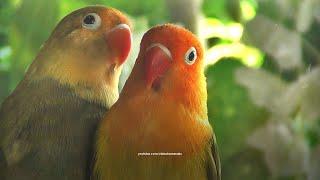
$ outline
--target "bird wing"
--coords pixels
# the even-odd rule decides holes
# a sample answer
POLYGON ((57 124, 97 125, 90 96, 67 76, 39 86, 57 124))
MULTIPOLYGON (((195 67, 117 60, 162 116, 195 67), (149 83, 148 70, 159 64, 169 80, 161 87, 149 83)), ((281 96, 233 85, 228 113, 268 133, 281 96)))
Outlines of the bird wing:
POLYGON ((17 162, 23 157, 30 152, 31 147, 31 143, 28 142, 31 132, 27 130, 29 123, 36 117, 32 117, 32 115, 36 110, 35 103, 36 99, 32 99, 32 96, 35 95, 35 92, 30 92, 35 89, 27 88, 21 83, 15 90, 2 104, 0 110, 0 168, 8 166, 17 162))
POLYGON ((4 179, 4 174, 6 166, 6 162, 5 159, 4 154, 1 149, 0 147, 0 179, 4 179))
POLYGON ((210 147, 209 152, 209 156, 207 166, 207 179, 210 180, 221 180, 221 167, 219 155, 216 140, 215 136, 214 134, 210 141, 211 146, 208 147, 210 147))
MULTIPOLYGON (((91 139, 93 138, 95 126, 107 110, 106 108, 99 105, 93 104, 73 95, 69 87, 61 87, 51 80, 43 80, 43 82, 22 87, 18 87, 3 103, 0 109, 0 180, 5 172, 28 171, 25 169, 41 169, 48 159, 50 166, 55 166, 59 164, 60 168, 52 168, 48 167, 45 171, 52 174, 62 174, 61 169, 65 171, 73 169, 72 173, 81 168, 82 175, 83 163, 88 157, 87 152, 90 153, 91 139)), ((25 172, 26 174, 31 172, 25 172)))

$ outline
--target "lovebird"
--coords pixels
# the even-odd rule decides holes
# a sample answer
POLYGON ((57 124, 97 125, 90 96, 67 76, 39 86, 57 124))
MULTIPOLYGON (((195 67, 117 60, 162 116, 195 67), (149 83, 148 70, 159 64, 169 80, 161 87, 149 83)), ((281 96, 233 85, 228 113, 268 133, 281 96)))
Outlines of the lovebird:
POLYGON ((204 73, 204 51, 198 39, 189 31, 181 27, 170 24, 155 26, 145 33, 140 44, 140 51, 132 71, 121 93, 117 102, 113 105, 100 123, 97 131, 93 172, 93 178, 101 180, 120 180, 124 179, 137 180, 163 179, 168 180, 220 180, 221 176, 220 164, 215 135, 208 120, 207 109, 207 102, 206 79, 204 73))
POLYGON ((122 65, 125 61, 131 48, 131 33, 129 21, 126 16, 116 9, 99 6, 90 6, 72 12, 61 20, 42 47, 27 71, 23 79, 9 97, 6 98, 1 107, 0 112, 0 179, 16 180, 47 180, 51 179, 58 180, 62 179, 69 180, 80 180, 89 178, 90 162, 95 131, 98 123, 111 106, 118 98, 118 83, 122 65))

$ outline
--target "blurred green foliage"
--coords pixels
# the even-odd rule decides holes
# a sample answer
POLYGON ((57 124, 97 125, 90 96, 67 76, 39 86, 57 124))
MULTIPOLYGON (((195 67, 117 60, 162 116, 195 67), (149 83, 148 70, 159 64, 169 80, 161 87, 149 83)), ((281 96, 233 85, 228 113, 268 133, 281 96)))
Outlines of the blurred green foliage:
MULTIPOLYGON (((245 179, 249 180, 264 179, 306 179, 313 180, 320 179, 320 164, 315 160, 320 160, 320 84, 318 80, 320 76, 320 2, 316 0, 203 0, 198 20, 201 27, 198 36, 207 46, 207 65, 206 73, 208 85, 208 102, 209 118, 215 130, 221 155, 223 179, 230 180, 245 179)), ((168 5, 165 0, 133 0, 129 1, 121 0, 58 0, 54 1, 32 0, 0 0, 0 103, 12 91, 23 76, 26 69, 59 20, 74 10, 88 5, 101 4, 114 7, 128 14, 132 18, 134 29, 134 42, 133 51, 125 67, 120 86, 121 87, 129 74, 139 49, 139 42, 144 32, 153 25, 169 22, 171 18, 168 5)), ((189 0, 185 4, 184 10, 186 15, 194 10, 192 6, 188 12, 189 0)))
POLYGON ((216 129, 217 139, 223 139, 219 142, 220 148, 224 150, 221 152, 222 158, 222 164, 229 159, 229 158, 240 150, 244 149, 246 138, 254 129, 267 120, 268 114, 260 108, 256 107, 250 100, 244 88, 237 84, 233 73, 237 68, 245 66, 241 62, 233 59, 223 59, 212 66, 211 66, 206 70, 208 93, 209 91, 208 104, 209 114, 210 120, 216 129))

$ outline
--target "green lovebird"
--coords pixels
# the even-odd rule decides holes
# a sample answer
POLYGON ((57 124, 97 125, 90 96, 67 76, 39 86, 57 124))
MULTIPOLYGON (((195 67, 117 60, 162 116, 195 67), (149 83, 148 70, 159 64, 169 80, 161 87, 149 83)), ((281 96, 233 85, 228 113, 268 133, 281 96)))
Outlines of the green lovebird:
POLYGON ((18 180, 39 179, 43 180, 52 179, 62 179, 75 180, 87 179, 89 175, 91 150, 93 146, 93 138, 98 122, 118 98, 118 83, 122 65, 125 61, 131 48, 131 34, 129 20, 118 10, 101 6, 90 6, 75 11, 63 18, 54 30, 49 38, 44 44, 28 69, 25 76, 13 92, 3 103, 0 110, 0 179, 18 180))

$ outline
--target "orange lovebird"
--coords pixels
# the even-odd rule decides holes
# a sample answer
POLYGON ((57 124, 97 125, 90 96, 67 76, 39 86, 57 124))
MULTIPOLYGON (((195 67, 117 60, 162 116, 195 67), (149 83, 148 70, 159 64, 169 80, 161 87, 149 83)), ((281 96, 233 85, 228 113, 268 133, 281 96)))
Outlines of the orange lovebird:
POLYGON ((132 72, 124 87, 117 102, 113 105, 100 125, 97 132, 96 149, 93 178, 101 180, 120 180, 124 179, 139 180, 162 179, 185 180, 217 180, 221 178, 220 164, 214 132, 208 121, 207 110, 207 103, 206 80, 204 74, 204 64, 203 49, 198 39, 190 32, 182 27, 168 24, 154 27, 144 34, 140 47, 140 52, 132 72))
POLYGON ((25 76, 14 91, 3 103, 0 109, 0 179, 17 180, 83 180, 89 178, 89 163, 91 159, 94 136, 98 122, 103 118, 105 113, 118 98, 118 83, 122 65, 126 59, 131 47, 131 32, 128 19, 118 10, 101 6, 90 6, 74 11, 61 20, 41 49, 33 62, 27 71, 25 76))

